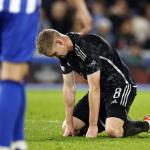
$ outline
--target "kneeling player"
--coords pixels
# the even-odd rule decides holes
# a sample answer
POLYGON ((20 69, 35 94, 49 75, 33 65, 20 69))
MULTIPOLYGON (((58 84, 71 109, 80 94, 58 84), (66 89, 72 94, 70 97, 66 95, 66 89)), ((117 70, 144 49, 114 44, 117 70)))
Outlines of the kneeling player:
POLYGON ((103 38, 96 35, 88 34, 83 35, 76 33, 69 33, 66 35, 61 34, 55 30, 45 30, 39 34, 37 41, 37 48, 39 52, 50 57, 55 56, 60 59, 61 67, 63 75, 64 83, 63 90, 64 96, 65 110, 66 118, 63 124, 64 136, 68 136, 76 134, 84 135, 84 134, 88 137, 97 137, 97 134, 102 131, 105 130, 108 135, 114 137, 118 137, 129 136, 137 134, 143 132, 147 132, 150 128, 150 117, 146 117, 145 121, 131 121, 128 117, 128 113, 131 105, 135 97, 136 93, 136 86, 134 81, 127 67, 122 61, 116 51, 103 38), (88 81, 89 89, 88 93, 80 100, 78 104, 74 107, 75 103, 75 87, 74 72, 76 72, 80 75, 84 77, 88 81))

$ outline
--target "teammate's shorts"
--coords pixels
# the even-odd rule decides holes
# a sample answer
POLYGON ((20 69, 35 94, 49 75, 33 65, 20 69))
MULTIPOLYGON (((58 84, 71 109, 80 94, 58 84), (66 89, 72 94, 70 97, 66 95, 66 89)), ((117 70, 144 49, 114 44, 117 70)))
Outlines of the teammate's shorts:
POLYGON ((0 60, 3 61, 7 61, 15 63, 31 61, 33 52, 35 49, 35 40, 37 32, 39 19, 39 9, 36 9, 36 11, 30 14, 26 14, 25 12, 15 13, 9 13, 8 11, 4 11, 0 12, 0 60))
MULTIPOLYGON (((133 101, 136 95, 136 87, 134 87, 134 86, 130 84, 122 87, 119 87, 113 90, 109 93, 101 93, 100 111, 99 115, 98 124, 99 132, 103 131, 105 128, 105 122, 106 118, 110 117, 114 117, 119 118, 125 121, 128 119, 128 112, 133 101)), ((88 92, 76 105, 74 109, 73 116, 78 118, 84 122, 87 126, 89 123, 89 111, 88 96, 88 92)))

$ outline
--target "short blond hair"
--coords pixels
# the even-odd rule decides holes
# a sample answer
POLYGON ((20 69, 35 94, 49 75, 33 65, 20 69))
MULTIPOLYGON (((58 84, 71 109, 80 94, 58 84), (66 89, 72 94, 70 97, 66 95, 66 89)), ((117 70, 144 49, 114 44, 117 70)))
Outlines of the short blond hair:
POLYGON ((36 40, 36 48, 40 54, 46 54, 47 50, 51 51, 53 50, 54 40, 59 34, 56 30, 50 29, 44 29, 44 30, 40 32, 36 40))

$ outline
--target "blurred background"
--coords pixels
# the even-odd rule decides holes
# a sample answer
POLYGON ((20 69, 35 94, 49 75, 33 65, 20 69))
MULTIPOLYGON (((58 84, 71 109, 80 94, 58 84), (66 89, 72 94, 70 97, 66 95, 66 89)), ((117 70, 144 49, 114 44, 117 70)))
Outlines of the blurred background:
MULTIPOLYGON (((119 54, 131 70, 136 81, 141 84, 146 84, 150 83, 150 0, 90 0, 86 0, 87 5, 93 19, 93 27, 91 33, 97 34, 103 37, 110 42, 112 46, 116 48, 119 54)), ((77 16, 81 14, 75 14, 75 10, 68 7, 68 3, 64 0, 42 0, 41 19, 39 26, 39 31, 46 28, 53 28, 65 34, 66 33, 72 31, 80 32, 81 26, 77 16)), ((30 72, 29 79, 29 83, 62 83, 62 78, 59 64, 57 59, 49 58, 45 56, 40 55, 36 52, 35 52, 30 72)), ((77 75, 77 82, 86 82, 80 79, 77 75)))

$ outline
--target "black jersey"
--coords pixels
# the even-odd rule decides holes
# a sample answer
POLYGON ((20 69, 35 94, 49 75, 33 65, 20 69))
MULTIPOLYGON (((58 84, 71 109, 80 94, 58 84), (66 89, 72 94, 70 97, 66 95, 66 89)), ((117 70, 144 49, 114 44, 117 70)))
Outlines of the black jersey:
POLYGON ((81 35, 75 32, 71 32, 67 34, 70 38, 73 43, 74 48, 73 51, 69 52, 64 58, 59 58, 60 60, 62 72, 64 74, 71 73, 69 72, 73 71, 77 72, 80 75, 87 79, 87 75, 89 75, 99 70, 101 71, 101 79, 100 84, 102 88, 100 89, 106 91, 107 91, 115 88, 119 86, 122 86, 126 84, 134 84, 134 82, 130 73, 126 65, 123 63, 115 49, 111 47, 107 41, 106 41, 101 37, 93 34, 89 34, 81 35))

